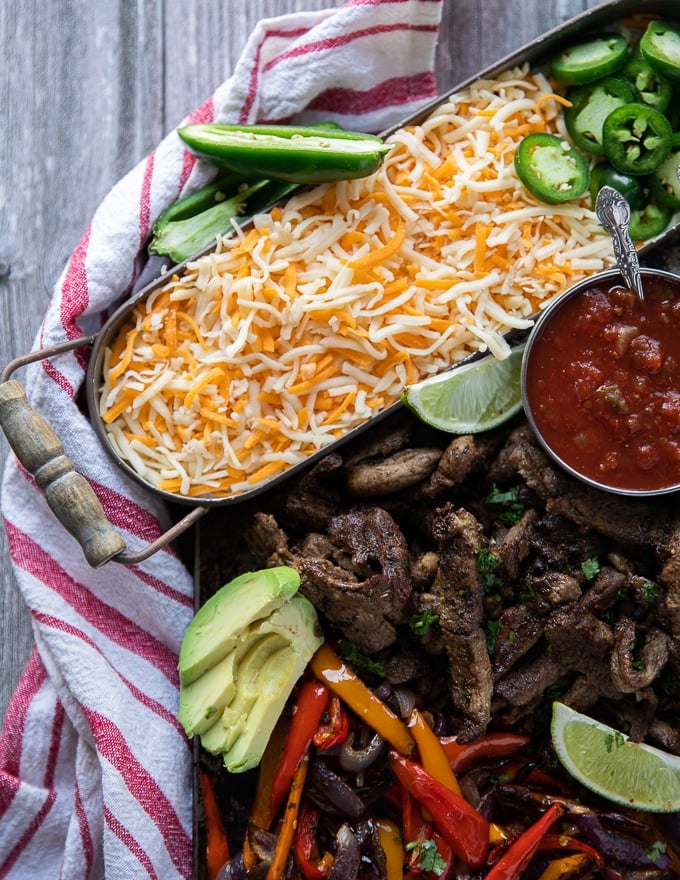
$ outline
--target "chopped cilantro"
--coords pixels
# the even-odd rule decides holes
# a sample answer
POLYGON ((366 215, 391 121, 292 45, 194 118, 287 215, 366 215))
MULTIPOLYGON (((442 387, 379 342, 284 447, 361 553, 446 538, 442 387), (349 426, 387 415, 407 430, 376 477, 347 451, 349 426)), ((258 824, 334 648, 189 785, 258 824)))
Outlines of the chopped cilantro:
POLYGON ((486 635, 487 649, 490 655, 494 652, 501 627, 500 621, 488 620, 486 624, 486 635))
POLYGON ((421 841, 414 841, 407 843, 405 849, 415 855, 413 866, 423 872, 431 872, 440 877, 446 870, 446 863, 437 848, 435 841, 431 839, 421 841))
POLYGON ((506 491, 499 490, 495 483, 493 483, 489 492, 483 500, 487 504, 497 504, 517 501, 519 497, 519 488, 518 486, 506 491))
POLYGON ((581 563, 582 572, 588 581, 592 580, 596 577, 600 570, 600 565, 598 560, 596 557, 592 557, 581 563))
POLYGON ((495 573, 499 563, 498 559, 488 548, 481 548, 477 554, 477 568, 481 578, 485 591, 488 593, 502 585, 502 579, 495 573))
POLYGON ((642 593, 644 598, 647 602, 651 602, 655 600, 656 596, 656 590, 655 585, 650 581, 646 581, 642 588, 642 593))
POLYGON ((667 844, 661 840, 654 841, 647 849, 646 853, 651 862, 655 862, 667 852, 667 844))
POLYGON ((508 506, 498 514, 498 519, 504 524, 508 526, 515 525, 521 518, 526 507, 519 501, 520 486, 517 486, 505 491, 499 490, 497 486, 493 484, 487 496, 483 499, 485 504, 504 504, 508 506))
POLYGON ((340 653, 354 666, 381 677, 385 677, 385 669, 383 664, 368 656, 362 653, 354 643, 348 640, 344 639, 340 642, 340 653))
POLYGON ((622 733, 618 731, 614 733, 605 735, 605 747, 607 752, 611 753, 614 748, 619 748, 624 745, 625 739, 622 733))
POLYGON ((439 615, 428 608, 420 614, 413 615, 409 620, 409 624, 414 634, 423 636, 428 634, 434 625, 439 620, 439 615))

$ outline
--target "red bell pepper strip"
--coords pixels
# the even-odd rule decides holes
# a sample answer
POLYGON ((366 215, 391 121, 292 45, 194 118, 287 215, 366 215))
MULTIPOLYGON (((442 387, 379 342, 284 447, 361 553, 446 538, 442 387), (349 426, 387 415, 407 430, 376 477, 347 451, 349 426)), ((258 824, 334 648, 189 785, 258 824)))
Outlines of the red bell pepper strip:
POLYGON ((427 839, 431 836, 432 828, 432 824, 424 817, 423 812, 419 803, 408 791, 402 790, 402 833, 405 844, 419 843, 427 839))
POLYGON ((313 743, 318 749, 325 750, 344 742, 349 732, 349 717, 337 695, 331 694, 327 707, 328 722, 322 719, 313 738, 313 743))
POLYGON ((445 866, 441 873, 426 872, 427 876, 439 880, 447 880, 454 866, 455 854, 450 844, 439 835, 434 828, 432 822, 425 817, 421 805, 408 791, 402 790, 402 835, 404 843, 409 854, 408 863, 409 872, 422 873, 422 868, 420 863, 422 846, 429 841, 433 841, 445 866))
POLYGON ((488 758, 503 757, 527 745, 531 737, 512 733, 501 732, 485 734, 474 741, 469 743, 459 743, 455 737, 444 737, 439 740, 454 772, 458 774, 465 772, 477 761, 488 758))
POLYGON ((534 854, 553 823, 564 814, 565 810, 561 804, 553 804, 540 818, 517 838, 512 843, 488 873, 487 880, 519 880, 534 854))
POLYGON ((313 860, 313 855, 316 843, 316 834, 320 815, 319 811, 312 808, 307 803, 303 802, 296 826, 293 846, 297 865, 300 871, 307 880, 322 880, 329 872, 334 859, 330 853, 325 853, 321 859, 313 860))
POLYGON ((479 868, 484 864, 489 848, 489 822, 465 800, 433 777, 418 764, 395 751, 390 749, 389 758, 391 767, 401 785, 427 810, 442 837, 451 847, 457 856, 472 868, 479 868))
POLYGON ((328 702, 329 690, 324 684, 314 679, 302 681, 296 700, 294 710, 282 757, 273 778, 270 800, 271 814, 274 815, 289 792, 297 768, 306 753, 318 728, 328 702))
POLYGON ((203 812, 205 818, 206 840, 206 859, 208 876, 209 880, 215 880, 222 867, 230 858, 230 850, 223 820, 210 778, 207 773, 201 771, 200 778, 203 812))

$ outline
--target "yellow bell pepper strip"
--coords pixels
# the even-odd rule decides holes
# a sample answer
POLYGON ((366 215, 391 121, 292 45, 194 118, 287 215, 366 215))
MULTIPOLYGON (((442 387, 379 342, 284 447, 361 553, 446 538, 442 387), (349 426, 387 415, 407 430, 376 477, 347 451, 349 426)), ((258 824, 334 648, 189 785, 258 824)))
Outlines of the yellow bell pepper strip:
POLYGON ((316 652, 310 662, 311 669, 316 677, 325 684, 354 712, 398 751, 403 754, 410 754, 414 746, 414 741, 405 724, 390 710, 388 706, 373 693, 356 674, 336 653, 328 643, 324 643, 316 652))
POLYGON ((267 871, 265 880, 281 880, 284 876, 287 862, 293 842, 306 778, 309 764, 309 755, 305 754, 298 766, 289 793, 284 814, 278 834, 273 857, 267 871))
POLYGON ((315 679, 303 680, 298 691, 289 729, 281 759, 275 772, 271 788, 270 805, 271 814, 273 817, 289 792, 297 767, 308 750, 314 736, 317 732, 329 699, 329 690, 324 684, 315 679))
POLYGON ((440 740, 428 724, 422 713, 415 707, 408 720, 407 726, 415 741, 422 766, 427 772, 452 791, 461 796, 462 794, 459 783, 443 748, 440 740))
POLYGON ((453 772, 459 774, 465 772, 479 760, 506 756, 526 746, 530 741, 530 737, 519 734, 504 732, 493 732, 495 733, 484 734, 474 741, 467 743, 458 743, 456 736, 440 738, 440 742, 447 759, 451 765, 453 772))
POLYGON ((365 177, 377 171, 391 147, 377 136, 335 128, 320 129, 314 126, 268 125, 238 125, 208 123, 187 125, 178 129, 178 134, 192 153, 214 166, 251 178, 278 179, 300 184, 314 184, 365 177))
POLYGON ((461 797, 453 792, 433 777, 418 764, 393 750, 389 750, 389 763, 397 779, 406 791, 413 796, 430 815, 440 835, 449 845, 457 856, 467 865, 473 868, 479 868, 484 865, 489 848, 489 824, 485 817, 461 797))
POLYGON ((566 880, 575 876, 583 876, 581 873, 588 863, 590 859, 584 854, 580 853, 563 857, 553 860, 541 874, 538 880, 566 880))
POLYGON ((402 880, 404 873, 404 857, 405 853, 401 830, 395 822, 387 818, 380 817, 376 821, 379 841, 385 855, 385 880, 402 880))
POLYGON ((544 851, 554 851, 554 852, 574 850, 580 854, 588 858, 598 870, 604 871, 605 865, 605 861, 603 855, 591 845, 574 837, 564 834, 549 833, 545 835, 540 844, 538 849, 544 851))
POLYGON ((487 875, 487 880, 519 880, 552 824, 564 814, 565 810, 561 804, 555 803, 533 824, 517 838, 513 842, 493 866, 487 875))
POLYGON ((208 880, 215 880, 222 867, 230 858, 230 850, 227 836, 222 816, 209 775, 205 772, 200 772, 201 795, 206 834, 206 861, 208 876, 208 880))

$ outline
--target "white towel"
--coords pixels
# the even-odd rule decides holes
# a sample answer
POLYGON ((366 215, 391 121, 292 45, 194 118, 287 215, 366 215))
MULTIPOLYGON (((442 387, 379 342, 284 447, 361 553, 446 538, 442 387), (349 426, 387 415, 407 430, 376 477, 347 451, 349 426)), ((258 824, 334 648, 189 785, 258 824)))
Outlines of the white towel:
MULTIPOLYGON (((176 719, 178 696, 177 652, 193 608, 193 578, 170 548, 137 565, 107 564, 95 570, 87 564, 79 546, 58 523, 32 479, 10 455, 2 485, 2 508, 17 582, 34 621, 35 648, 8 709, 0 742, 0 877, 12 880, 190 878, 192 874, 191 747, 176 719)), ((231 77, 185 121, 278 122, 333 119, 348 128, 376 132, 396 123, 435 95, 434 54, 443 0, 350 0, 342 8, 312 13, 298 13, 262 21, 251 36, 231 77)), ((201 185, 211 173, 186 152, 174 130, 110 192, 98 209, 58 281, 35 346, 39 348, 97 332, 114 306, 129 294, 138 272, 140 252, 159 213, 179 196, 201 185)), ((26 380, 31 403, 52 425, 77 467, 93 487, 114 527, 121 532, 129 549, 135 551, 160 534, 168 519, 161 503, 125 477, 106 454, 77 402, 87 366, 87 350, 79 349, 30 367, 26 380)))

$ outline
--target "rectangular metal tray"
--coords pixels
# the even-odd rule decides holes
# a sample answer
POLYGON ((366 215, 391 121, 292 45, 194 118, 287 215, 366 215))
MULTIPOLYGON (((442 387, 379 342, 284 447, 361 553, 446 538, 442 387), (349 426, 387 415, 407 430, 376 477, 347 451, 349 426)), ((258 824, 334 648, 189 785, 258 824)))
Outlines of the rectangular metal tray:
MULTIPOLYGON (((533 68, 544 64, 557 50, 582 34, 599 30, 634 14, 656 14, 670 21, 680 21, 680 11, 676 0, 655 0, 648 2, 629 0, 613 0, 585 12, 546 33, 473 76, 458 84, 385 133, 388 134, 406 124, 417 123, 425 118, 449 96, 483 77, 494 76, 510 68, 528 62, 533 68)), ((199 606, 222 585, 237 573, 230 568, 230 561, 236 551, 237 525, 266 498, 267 492, 276 488, 277 483, 272 482, 264 493, 235 504, 214 508, 196 527, 194 547, 195 606, 199 606)), ((214 781, 228 822, 243 828, 243 808, 252 790, 255 772, 231 777, 219 767, 219 761, 203 752, 197 737, 194 743, 194 880, 207 880, 205 857, 205 832, 202 815, 200 787, 200 771, 207 769, 214 781)), ((677 244, 680 220, 676 220, 663 234, 647 242, 640 251, 642 264, 680 273, 680 253, 677 244)), ((354 441, 358 435, 375 428, 377 423, 396 416, 396 403, 369 422, 352 431, 348 437, 334 443, 333 447, 354 441)), ((314 460, 328 453, 328 448, 303 464, 304 469, 314 460)), ((297 465, 286 474, 286 479, 301 468, 297 465)))

